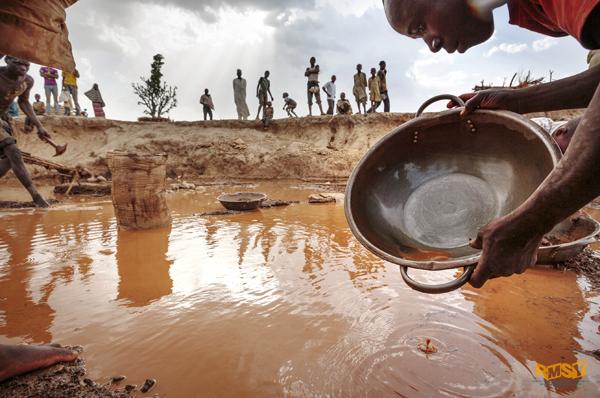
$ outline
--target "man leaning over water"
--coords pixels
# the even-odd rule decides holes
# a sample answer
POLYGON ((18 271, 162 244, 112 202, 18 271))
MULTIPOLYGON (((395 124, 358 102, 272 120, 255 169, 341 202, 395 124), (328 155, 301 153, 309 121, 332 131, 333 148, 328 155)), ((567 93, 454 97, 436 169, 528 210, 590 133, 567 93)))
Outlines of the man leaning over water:
POLYGON ((8 56, 4 59, 8 66, 0 68, 0 178, 12 169, 17 178, 30 194, 37 207, 47 208, 48 204, 35 187, 21 157, 21 153, 17 147, 8 110, 11 103, 18 97, 18 105, 38 131, 38 136, 43 140, 51 137, 39 121, 29 101, 30 92, 34 82, 32 77, 27 74, 30 66, 30 62, 8 56))
MULTIPOLYGON (((600 66, 571 77, 518 90, 508 89, 495 89, 461 95, 467 103, 461 115, 467 115, 477 109, 507 109, 521 114, 588 107, 577 128, 563 159, 538 190, 521 206, 509 215, 493 221, 482 229, 471 246, 483 250, 480 261, 470 282, 474 287, 482 287, 488 279, 522 273, 536 263, 537 251, 544 235, 560 222, 600 195, 600 66)), ((450 53, 457 51, 461 53, 490 39, 494 30, 493 9, 504 5, 508 6, 510 18, 509 23, 553 37, 572 36, 586 49, 600 49, 600 0, 382 0, 389 23, 396 31, 411 38, 424 40, 433 53, 443 49, 450 53)))
MULTIPOLYGON (((6 115, 9 106, 16 97, 22 110, 32 121, 37 128, 40 138, 50 137, 37 118, 29 102, 29 96, 33 83, 33 78, 27 74, 30 64, 26 61, 12 57, 6 57, 7 67, 0 67, 0 177, 4 176, 11 168, 19 180, 30 193, 37 207, 48 207, 48 204, 35 188, 21 157, 21 153, 16 145, 9 119, 6 115)), ((29 346, 25 345, 11 346, 0 344, 0 382, 20 374, 50 366, 60 362, 74 361, 78 354, 70 350, 48 346, 29 346)), ((4 57, 0 54, 0 59, 4 57)))

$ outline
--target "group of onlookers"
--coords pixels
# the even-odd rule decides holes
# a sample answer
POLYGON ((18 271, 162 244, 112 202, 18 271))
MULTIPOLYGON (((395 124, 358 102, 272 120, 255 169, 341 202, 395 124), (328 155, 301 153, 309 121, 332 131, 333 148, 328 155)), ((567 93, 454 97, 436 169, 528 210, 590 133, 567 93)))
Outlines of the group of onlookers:
MULTIPOLYGON (((59 90, 59 71, 52 67, 44 66, 40 68, 39 74, 44 80, 44 84, 45 102, 42 101, 40 94, 35 94, 35 101, 32 106, 37 116, 47 115, 80 116, 87 117, 87 110, 82 110, 79 101, 77 80, 80 76, 76 69, 72 73, 65 71, 62 72, 62 83, 60 93, 59 90)), ((83 94, 92 102, 95 117, 104 118, 105 114, 103 109, 105 105, 101 95, 97 83, 91 89, 83 94)), ((18 107, 13 103, 13 116, 18 115, 18 107)), ((30 121, 26 120, 26 128, 31 128, 30 121)))
MULTIPOLYGON (((372 67, 370 79, 362 70, 362 65, 357 65, 357 72, 354 76, 354 83, 353 92, 358 108, 358 114, 366 114, 376 112, 380 105, 384 103, 384 112, 390 112, 390 101, 388 93, 386 61, 380 61, 378 70, 372 67), (367 111, 367 102, 371 103, 367 111)), ((340 98, 336 104, 337 90, 336 84, 337 78, 334 74, 330 80, 321 87, 319 81, 320 67, 312 56, 304 74, 307 79, 307 93, 309 116, 312 116, 313 101, 318 105, 321 115, 331 115, 336 114, 349 115, 353 114, 352 106, 345 93, 340 93, 340 98), (321 98, 321 90, 325 93, 328 106, 326 113, 323 108, 321 98)), ((256 91, 259 104, 256 120, 262 119, 265 127, 269 125, 274 113, 272 103, 274 99, 271 91, 270 72, 266 71, 263 76, 259 78, 256 91)), ((247 90, 247 82, 242 76, 242 71, 238 68, 237 76, 233 81, 234 99, 239 120, 247 120, 250 115, 250 111, 246 102, 247 90)), ((213 119, 214 102, 207 88, 199 101, 203 107, 204 120, 213 119)), ((298 103, 285 91, 283 95, 284 104, 283 109, 289 117, 298 117, 295 111, 298 103)))

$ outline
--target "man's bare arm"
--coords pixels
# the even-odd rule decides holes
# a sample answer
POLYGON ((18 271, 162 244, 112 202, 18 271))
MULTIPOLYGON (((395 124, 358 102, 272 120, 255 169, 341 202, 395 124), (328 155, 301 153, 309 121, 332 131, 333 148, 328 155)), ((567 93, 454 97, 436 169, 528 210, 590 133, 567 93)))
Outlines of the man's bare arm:
POLYGON ((21 110, 29 117, 33 124, 37 127, 40 138, 44 137, 46 138, 50 138, 49 135, 37 117, 31 105, 29 100, 31 88, 32 88, 34 83, 32 78, 28 76, 26 80, 28 87, 26 91, 18 97, 18 103, 21 110))
POLYGON ((568 109, 585 108, 589 105, 600 82, 600 67, 595 67, 580 74, 548 83, 530 87, 519 90, 515 93, 515 105, 517 113, 528 113, 568 109))
POLYGON ((514 273, 522 273, 528 267, 535 263, 536 254, 543 235, 550 231, 555 225, 580 209, 600 194, 600 119, 600 85, 596 90, 592 100, 577 129, 563 159, 538 190, 519 208, 507 216, 492 222, 481 231, 473 246, 483 250, 482 256, 471 282, 476 287, 481 287, 487 279, 498 276, 508 276, 514 273))

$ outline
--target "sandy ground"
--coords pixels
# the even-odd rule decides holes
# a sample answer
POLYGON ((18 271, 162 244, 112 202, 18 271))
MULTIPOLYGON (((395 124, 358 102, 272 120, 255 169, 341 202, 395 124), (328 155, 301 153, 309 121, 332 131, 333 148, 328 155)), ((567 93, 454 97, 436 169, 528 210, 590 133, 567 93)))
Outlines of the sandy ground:
MULTIPOLYGON (((275 120, 268 130, 263 130, 261 122, 256 121, 166 122, 161 123, 141 122, 126 122, 89 118, 42 117, 42 122, 58 144, 68 143, 68 152, 57 158, 53 158, 53 149, 39 140, 36 135, 22 133, 22 118, 15 121, 19 146, 23 151, 70 166, 82 165, 96 173, 106 175, 108 171, 106 156, 109 151, 118 149, 140 152, 169 154, 168 173, 170 178, 181 177, 188 180, 237 178, 242 179, 343 179, 349 176, 353 167, 369 148, 392 129, 413 118, 414 114, 387 114, 379 113, 366 117, 359 115, 275 120)), ((568 111, 559 113, 534 116, 549 116, 557 120, 578 115, 582 111, 568 111)), ((45 177, 53 174, 41 168, 31 166, 35 177, 45 177)))

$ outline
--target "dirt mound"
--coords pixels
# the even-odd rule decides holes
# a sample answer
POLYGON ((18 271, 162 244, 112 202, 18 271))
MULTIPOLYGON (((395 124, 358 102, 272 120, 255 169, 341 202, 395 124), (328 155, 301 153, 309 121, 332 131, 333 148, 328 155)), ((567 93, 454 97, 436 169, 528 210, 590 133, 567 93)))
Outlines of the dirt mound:
MULTIPOLYGON (((58 144, 68 143, 69 149, 63 156, 55 159, 68 166, 83 166, 98 174, 108 174, 106 155, 111 150, 124 150, 142 153, 167 153, 169 157, 167 169, 170 177, 182 176, 191 180, 198 178, 242 178, 246 179, 297 178, 346 178, 350 173, 353 166, 371 145, 392 129, 413 117, 407 114, 378 115, 304 118, 274 121, 269 130, 263 130, 261 122, 251 121, 229 121, 158 123, 144 122, 124 122, 97 119, 46 117, 41 120, 58 144)), ((52 159, 52 148, 38 140, 35 134, 22 133, 22 121, 16 120, 17 141, 21 149, 41 157, 52 159)), ((36 177, 52 175, 47 171, 36 167, 33 172, 36 177)))
MULTIPOLYGON (((68 152, 58 158, 52 158, 53 149, 39 140, 35 134, 24 134, 22 119, 15 121, 19 145, 21 149, 37 156, 54 160, 71 167, 82 166, 97 174, 109 175, 106 158, 108 151, 123 150, 144 153, 167 153, 169 157, 167 167, 168 177, 183 177, 189 180, 202 178, 213 179, 267 179, 280 178, 303 179, 324 179, 347 178, 358 161, 369 148, 392 129, 413 118, 413 114, 380 114, 326 117, 275 120, 269 130, 264 130, 261 122, 232 120, 199 122, 126 122, 89 118, 42 117, 42 122, 58 144, 68 143, 68 152)), ((568 118, 581 113, 581 111, 568 111, 557 113, 543 114, 555 119, 568 118)), ((34 177, 50 176, 53 172, 32 166, 34 177)))

